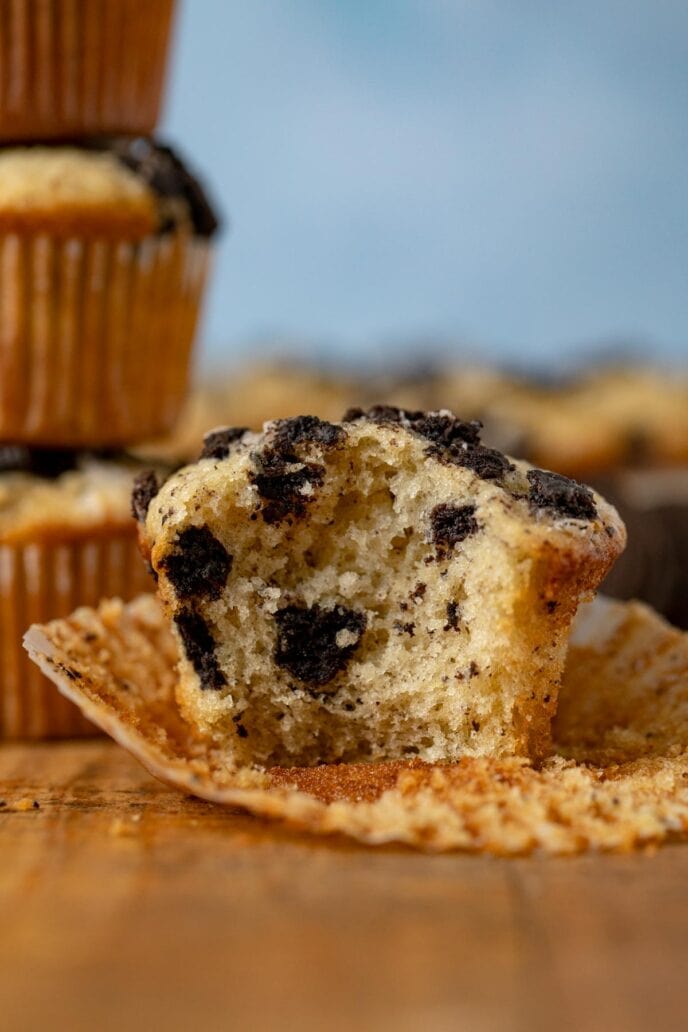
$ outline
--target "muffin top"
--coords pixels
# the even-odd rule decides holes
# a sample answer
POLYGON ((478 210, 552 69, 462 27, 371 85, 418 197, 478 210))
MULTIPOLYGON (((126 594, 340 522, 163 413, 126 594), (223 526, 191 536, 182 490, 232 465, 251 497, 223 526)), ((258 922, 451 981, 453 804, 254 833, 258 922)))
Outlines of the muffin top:
POLYGON ((0 148, 0 231, 46 232, 60 237, 77 236, 136 239, 184 228, 202 237, 210 237, 218 227, 218 221, 201 186, 172 150, 147 138, 122 138, 116 137, 63 145, 48 145, 0 148))
POLYGON ((482 409, 481 416, 489 427, 510 428, 518 441, 518 453, 536 464, 574 476, 588 476, 617 467, 680 464, 688 460, 688 379, 684 374, 637 366, 596 367, 569 379, 551 382, 513 380, 482 409))
POLYGON ((128 525, 132 523, 130 501, 133 479, 142 466, 125 453, 93 453, 28 449, 18 446, 3 446, 0 450, 0 544, 19 544, 29 540, 65 537, 128 525))

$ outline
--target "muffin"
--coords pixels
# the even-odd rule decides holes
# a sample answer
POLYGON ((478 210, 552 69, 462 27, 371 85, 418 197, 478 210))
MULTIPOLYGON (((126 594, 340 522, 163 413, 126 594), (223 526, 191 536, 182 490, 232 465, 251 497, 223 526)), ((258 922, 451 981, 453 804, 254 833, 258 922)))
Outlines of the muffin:
POLYGON ((624 527, 613 509, 585 486, 514 461, 480 443, 479 424, 462 422, 446 412, 424 414, 382 406, 350 412, 341 424, 308 416, 276 421, 261 435, 230 428, 208 434, 200 461, 177 472, 160 488, 152 476, 139 480, 134 498, 143 550, 149 557, 182 656, 177 700, 187 723, 214 741, 232 763, 305 766, 333 762, 370 762, 414 756, 427 761, 453 761, 464 755, 546 755, 564 659, 568 629, 579 602, 591 594, 625 544, 624 527))
POLYGON ((104 0, 76 3, 72 0, 0 0, 0 139, 6 141, 58 139, 109 133, 147 134, 155 128, 159 112, 175 0, 104 0))
POLYGON ((22 634, 32 622, 69 614, 76 606, 96 603, 103 595, 130 598, 151 587, 136 544, 135 524, 130 512, 131 484, 140 466, 125 456, 113 457, 55 451, 29 451, 23 447, 0 447, 0 641, 2 645, 3 675, 0 687, 0 738, 37 738, 94 733, 74 706, 59 698, 20 647, 22 634))
POLYGON ((622 466, 676 465, 688 460, 688 376, 677 373, 671 374, 649 368, 612 366, 595 368, 560 380, 506 379, 483 406, 479 416, 488 424, 509 429, 519 443, 519 453, 533 462, 570 476, 589 477, 622 466))
POLYGON ((34 446, 115 447, 167 431, 175 421, 185 394, 192 343, 208 266, 209 242, 218 224, 202 189, 171 149, 147 139, 117 138, 69 146, 0 148, 0 302, 4 314, 0 331, 0 439, 34 446))

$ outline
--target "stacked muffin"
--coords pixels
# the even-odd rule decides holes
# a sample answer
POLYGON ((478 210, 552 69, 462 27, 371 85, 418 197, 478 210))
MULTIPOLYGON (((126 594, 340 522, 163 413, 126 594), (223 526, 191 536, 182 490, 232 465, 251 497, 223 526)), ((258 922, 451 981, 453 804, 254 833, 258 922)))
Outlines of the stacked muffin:
POLYGON ((92 604, 105 594, 131 597, 149 587, 137 549, 129 505, 131 481, 141 465, 123 449, 171 429, 184 397, 195 328, 206 277, 211 238, 218 224, 202 189, 174 152, 148 135, 155 126, 162 91, 174 0, 104 0, 97 4, 75 4, 69 0, 26 0, 21 4, 0 2, 0 465, 0 635, 4 674, 0 689, 0 737, 35 737, 75 734, 90 729, 74 709, 59 699, 26 659, 20 644, 21 632, 34 620, 68 614, 79 604, 92 604))

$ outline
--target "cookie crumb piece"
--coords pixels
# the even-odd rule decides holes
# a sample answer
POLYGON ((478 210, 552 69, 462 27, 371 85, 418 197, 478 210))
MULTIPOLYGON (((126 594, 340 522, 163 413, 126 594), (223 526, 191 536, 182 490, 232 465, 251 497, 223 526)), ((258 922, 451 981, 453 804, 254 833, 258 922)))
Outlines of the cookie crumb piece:
POLYGON ((209 432, 203 436, 203 447, 198 459, 212 458, 220 460, 225 458, 229 455, 232 445, 241 439, 249 428, 243 427, 222 427, 209 432))
POLYGON ((308 503, 313 500, 316 488, 322 486, 325 471, 323 466, 316 463, 302 462, 296 455, 277 448, 268 446, 255 456, 259 468, 249 475, 264 503, 260 510, 265 522, 269 524, 279 523, 288 516, 301 517, 305 515, 308 503))
POLYGON ((342 442, 346 435, 346 431, 342 427, 313 416, 299 416, 291 418, 278 420, 275 423, 275 442, 280 449, 289 449, 298 444, 309 443, 315 443, 327 447, 331 447, 342 442))
POLYGON ((591 490, 586 486, 559 474, 537 469, 532 469, 527 472, 527 478, 530 485, 528 499, 532 508, 548 510, 560 516, 588 521, 597 518, 597 510, 591 490))
POLYGON ((457 631, 460 630, 461 610, 458 603, 454 601, 449 601, 446 608, 447 618, 447 622, 443 629, 446 631, 453 630, 457 631))
POLYGON ((455 545, 460 543, 470 536, 478 532, 479 525, 475 517, 476 507, 471 504, 460 506, 449 504, 439 504, 433 509, 430 516, 433 543, 438 547, 438 552, 445 556, 450 553, 455 545))

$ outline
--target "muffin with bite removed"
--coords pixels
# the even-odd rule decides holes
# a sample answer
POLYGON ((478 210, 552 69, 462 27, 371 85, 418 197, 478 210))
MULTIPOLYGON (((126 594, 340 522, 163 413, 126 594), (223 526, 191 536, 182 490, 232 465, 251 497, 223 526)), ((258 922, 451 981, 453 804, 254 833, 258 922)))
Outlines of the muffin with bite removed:
POLYGON ((568 630, 579 601, 590 596, 625 543, 625 528, 613 508, 586 486, 515 460, 480 443, 479 424, 461 421, 447 411, 425 413, 382 406, 352 411, 336 424, 307 415, 268 423, 262 435, 231 427, 208 433, 199 462, 181 469, 162 485, 152 475, 139 478, 133 499, 141 538, 181 652, 177 701, 188 724, 216 742, 232 762, 305 766, 329 762, 365 762, 407 757, 452 761, 466 755, 546 755, 564 660, 568 630))

